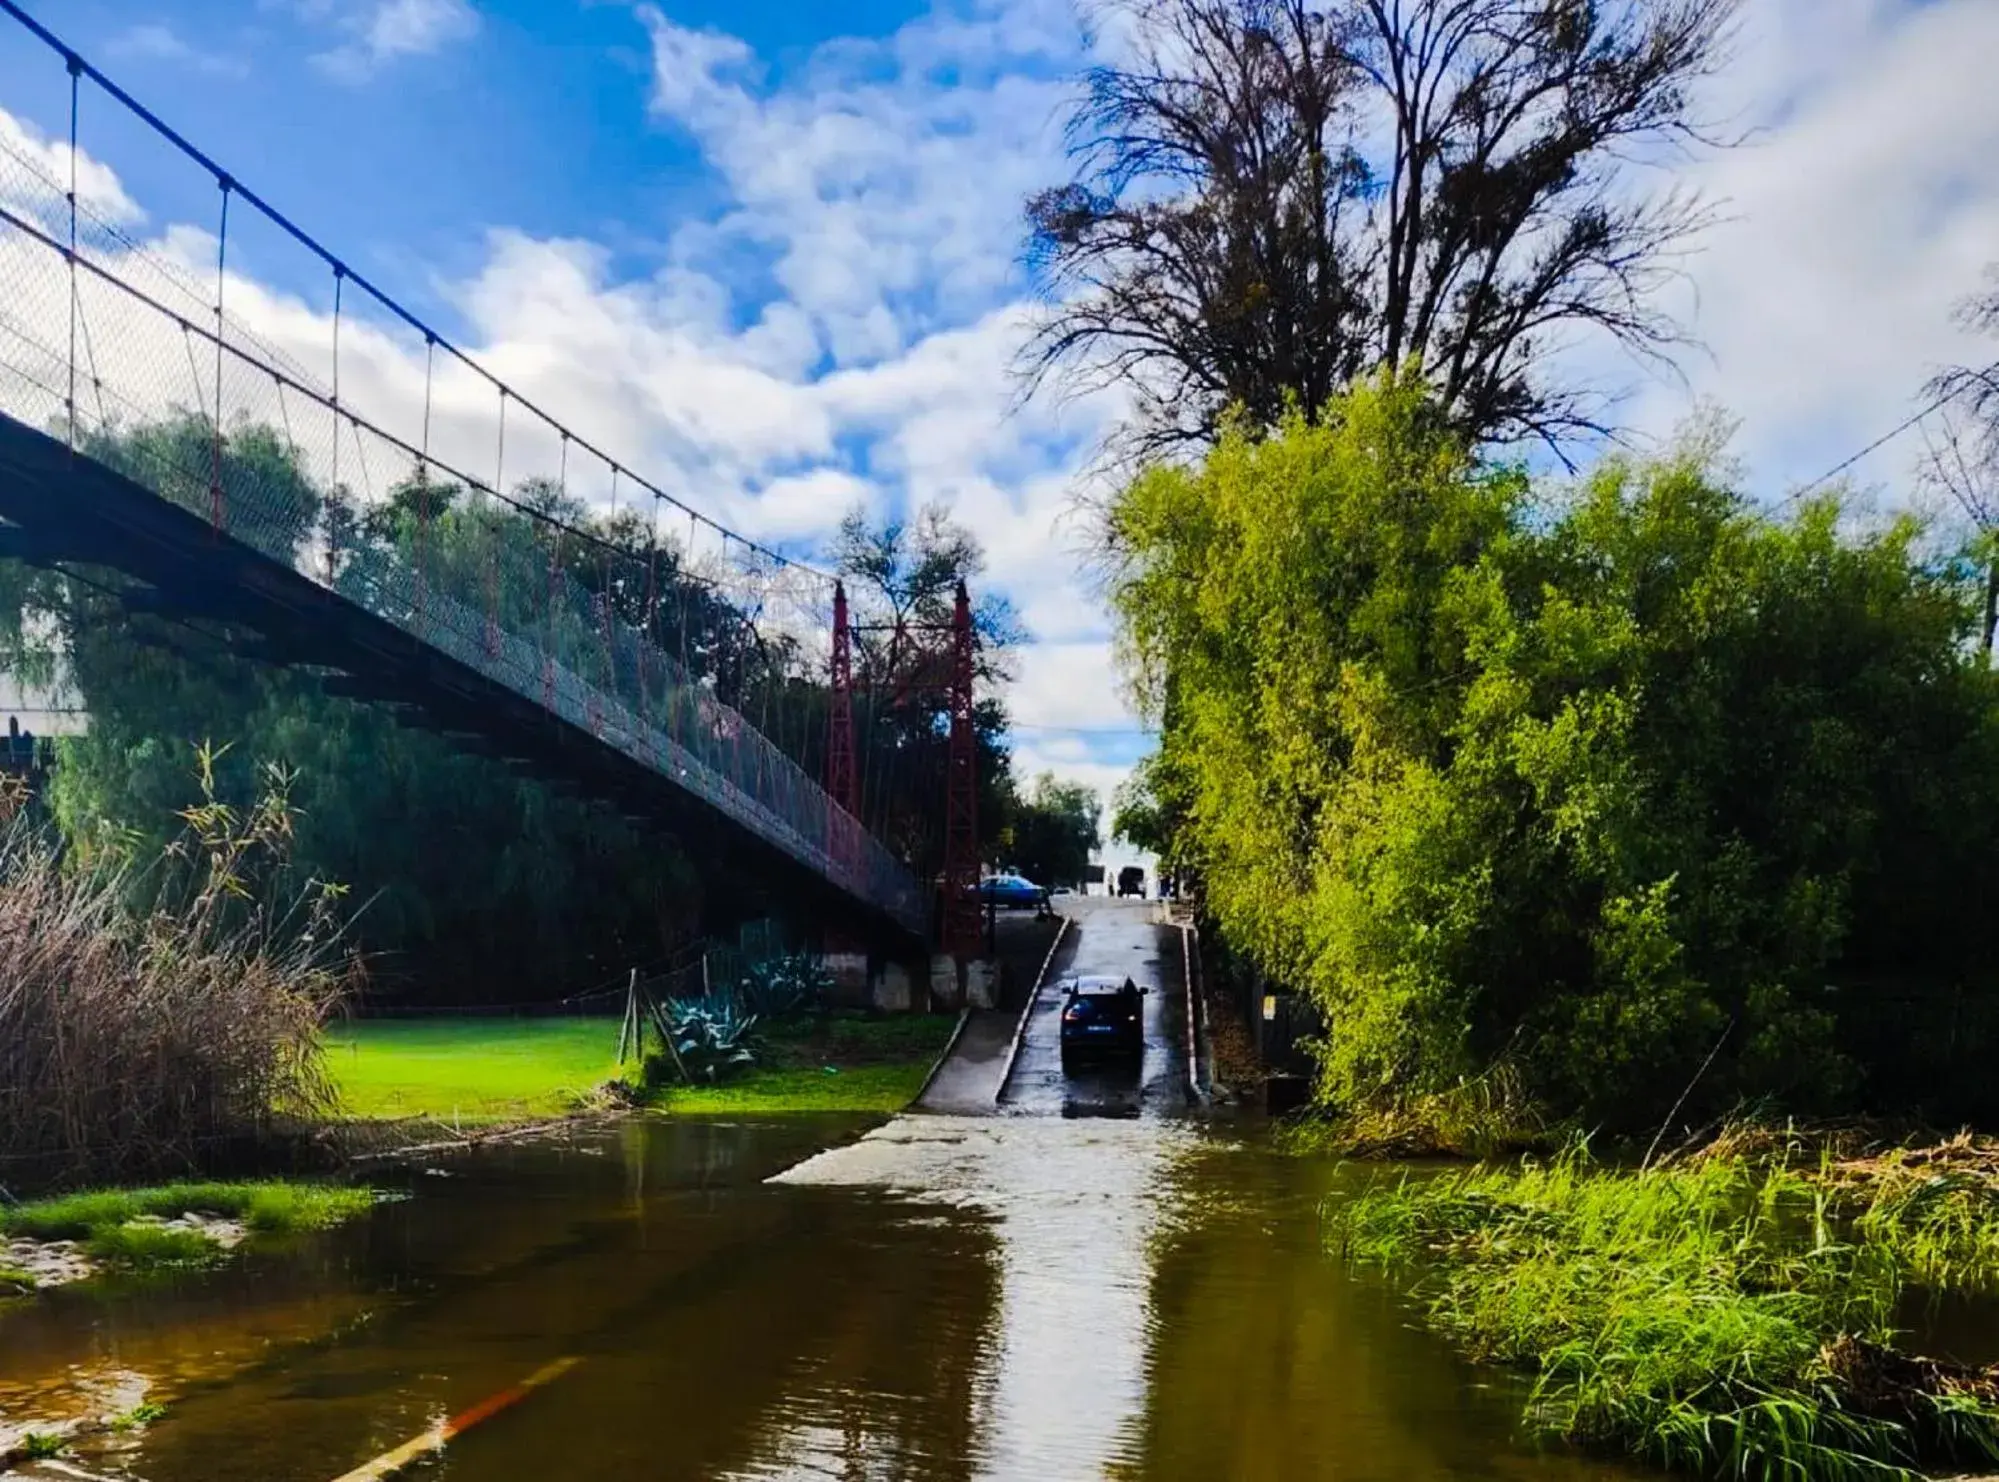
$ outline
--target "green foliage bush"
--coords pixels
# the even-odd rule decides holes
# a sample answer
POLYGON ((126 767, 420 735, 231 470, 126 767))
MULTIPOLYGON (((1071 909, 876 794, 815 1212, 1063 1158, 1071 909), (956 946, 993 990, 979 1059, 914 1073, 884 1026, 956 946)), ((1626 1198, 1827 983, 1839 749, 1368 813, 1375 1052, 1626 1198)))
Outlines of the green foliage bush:
POLYGON ((1693 1082, 1688 1114, 1757 1094, 1803 1108, 1894 1105, 1960 1117, 1999 1112, 1975 1051, 1992 1039, 1994 972, 1981 924, 1999 913, 1999 687, 1976 653, 1977 584, 1967 563, 1930 552, 1914 519, 1864 523, 1829 494, 1776 518, 1736 490, 1716 437, 1695 438, 1656 462, 1617 457, 1559 488, 1478 459, 1440 425, 1420 390, 1386 375, 1266 438, 1229 435, 1199 467, 1153 467, 1127 486, 1108 514, 1122 642, 1165 739, 1145 781, 1226 940, 1274 978, 1311 992, 1324 1012, 1322 1096, 1342 1109, 1446 1091, 1504 1059, 1518 1061, 1533 1095, 1559 1113, 1649 1130, 1693 1082))
MULTIPOLYGON (((1762 1158, 1718 1157, 1639 1174, 1596 1166, 1579 1146, 1550 1162, 1402 1177, 1329 1209, 1329 1236, 1353 1262, 1416 1269, 1416 1291, 1436 1323, 1475 1359, 1525 1367, 1537 1375, 1527 1414, 1535 1428, 1578 1442, 1624 1447, 1672 1467, 1739 1478, 1906 1478, 1933 1461, 1987 1464, 1999 1459, 1999 1389, 1989 1376, 1913 1359, 1896 1351, 1895 1312, 1906 1284, 1938 1275, 1907 1230, 1871 1218, 1894 1180, 1843 1191, 1827 1170, 1762 1158)), ((1991 1280, 1990 1243, 1979 1265, 1962 1265, 1937 1291, 1991 1280)))

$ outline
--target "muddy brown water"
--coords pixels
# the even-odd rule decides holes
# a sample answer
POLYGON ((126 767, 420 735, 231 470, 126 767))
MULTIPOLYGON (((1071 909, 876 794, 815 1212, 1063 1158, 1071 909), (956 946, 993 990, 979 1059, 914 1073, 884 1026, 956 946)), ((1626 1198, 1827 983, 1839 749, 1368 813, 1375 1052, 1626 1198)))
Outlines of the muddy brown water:
POLYGON ((166 1418, 111 1450, 85 1450, 69 1463, 90 1474, 163 1482, 327 1482, 563 1356, 576 1365, 405 1475, 468 1482, 548 1478, 1251 1479, 1605 1478, 1638 1474, 1534 1446, 1517 1434, 1518 1388, 1456 1362, 1386 1284, 1349 1275, 1319 1248, 1317 1208, 1354 1176, 1269 1151, 1255 1132, 1217 1131, 1170 1119, 1051 1117, 638 1121, 568 1142, 490 1150, 392 1179, 406 1196, 356 1225, 222 1269, 122 1292, 63 1292, 0 1312, 0 1410, 11 1417, 150 1399, 170 1406, 166 1418))
POLYGON ((568 1368, 402 1475, 467 1482, 618 1478, 1065 1482, 1093 1479, 1392 1482, 1492 1478, 1571 1482, 1641 1474, 1534 1445, 1519 1434, 1520 1386, 1456 1361, 1387 1282, 1348 1272, 1321 1248, 1319 1208, 1371 1175, 1275 1153, 1261 1131, 1188 1119, 1177 935, 1140 903, 1081 902, 1050 976, 1126 972, 1148 987, 1142 1066, 1065 1069, 1058 1050, 1059 992, 1037 996, 994 1115, 636 1121, 560 1142, 489 1149, 390 1177, 398 1198, 355 1225, 215 1270, 129 1291, 63 1291, 0 1311, 0 1419, 120 1411, 144 1399, 170 1407, 160 1422, 64 1464, 139 1482, 329 1482, 562 1360, 568 1368))

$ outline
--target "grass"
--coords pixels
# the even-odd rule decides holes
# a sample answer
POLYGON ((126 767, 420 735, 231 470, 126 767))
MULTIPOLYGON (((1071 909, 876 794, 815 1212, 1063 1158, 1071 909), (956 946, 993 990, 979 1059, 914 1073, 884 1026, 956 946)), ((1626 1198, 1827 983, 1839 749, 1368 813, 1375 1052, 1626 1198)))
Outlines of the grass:
POLYGON ((1287 1127, 1283 1141, 1292 1151, 1366 1159, 1452 1157, 1483 1159, 1533 1151, 1555 1151, 1561 1140, 1542 1115, 1515 1065, 1504 1061, 1443 1091, 1390 1097, 1378 1103, 1349 1108, 1334 1116, 1303 1119, 1287 1127))
POLYGON ((374 1201, 369 1190, 329 1185, 261 1181, 182 1183, 146 1188, 87 1191, 0 1208, 0 1234, 43 1240, 90 1240, 104 1229, 123 1226, 146 1217, 172 1219, 189 1213, 240 1221, 255 1233, 280 1234, 326 1227, 364 1212, 374 1201))
POLYGON ((87 1245, 90 1256, 101 1264, 132 1272, 146 1272, 181 1267, 197 1267, 219 1263, 223 1256, 223 1247, 196 1229, 151 1224, 106 1225, 91 1232, 87 1245))
POLYGON ((1550 1162, 1404 1177, 1328 1210, 1330 1237, 1352 1262, 1413 1269, 1432 1320, 1475 1359, 1523 1367, 1537 1374, 1527 1416, 1535 1429, 1577 1442, 1631 1451, 1668 1466, 1744 1478, 1903 1478, 1932 1463, 1999 1461, 1999 1378, 1900 1354, 1891 1320, 1904 1285, 1949 1273, 1954 1284, 1991 1278, 1990 1211, 1979 1241, 1954 1240, 1955 1263, 1939 1263, 1889 1182, 1851 1177, 1830 1159, 1719 1157, 1641 1173, 1599 1167, 1575 1150, 1550 1162))
MULTIPOLYGON (((597 1087, 616 1077, 617 1022, 608 1019, 482 1018, 354 1022, 328 1033, 326 1063, 348 1115, 370 1119, 423 1115, 462 1125, 556 1117, 574 1109, 597 1087)), ((655 1065, 656 1107, 673 1115, 848 1111, 894 1113, 913 1099, 956 1022, 952 1015, 873 1015, 839 1012, 774 1021, 757 1035, 757 1066, 717 1086, 675 1085, 671 1064, 655 1065)))
MULTIPOLYGON (((327 1185, 256 1181, 186 1183, 147 1188, 89 1191, 0 1208, 0 1235, 83 1242, 96 1263, 130 1273, 210 1264, 222 1258, 224 1248, 200 1230, 152 1223, 192 1214, 237 1221, 256 1234, 276 1236, 326 1227, 365 1212, 374 1202, 370 1190, 327 1185)), ((19 1285, 32 1292, 35 1282, 24 1274, 0 1270, 0 1285, 19 1285)))
POLYGON ((822 1112, 895 1113, 913 1101, 956 1024, 955 1016, 830 1014, 779 1022, 761 1039, 757 1067, 718 1086, 684 1086, 669 1082, 656 1094, 655 1107, 674 1116, 822 1112))
POLYGON ((347 1115, 362 1118, 392 1118, 422 1115, 461 1125, 555 1117, 573 1110, 592 1090, 616 1076, 617 1020, 598 1018, 442 1018, 351 1022, 327 1032, 325 1063, 347 1115))
POLYGON ((0 1263, 0 1297, 31 1294, 37 1289, 38 1281, 31 1273, 0 1263))
POLYGON ((143 1402, 111 1419, 109 1426, 114 1433, 127 1433, 141 1429, 162 1419, 168 1414, 168 1406, 155 1402, 143 1402))

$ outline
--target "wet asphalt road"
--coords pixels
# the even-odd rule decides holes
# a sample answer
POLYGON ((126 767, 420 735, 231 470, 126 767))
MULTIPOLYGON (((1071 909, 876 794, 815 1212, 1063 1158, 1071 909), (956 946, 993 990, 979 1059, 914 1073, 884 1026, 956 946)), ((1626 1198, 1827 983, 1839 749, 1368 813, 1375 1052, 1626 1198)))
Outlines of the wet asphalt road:
POLYGON ((1018 1056, 999 1096, 1001 1114, 1079 1117, 1133 1117, 1175 1114, 1185 1107, 1184 993, 1179 929, 1157 922, 1160 907, 1154 902, 1097 897, 1067 899, 1062 908, 1073 922, 1031 1008, 1018 1056), (1090 1065, 1064 1070, 1059 1047, 1060 983, 1069 976, 1129 975, 1148 992, 1144 1000, 1145 1045, 1142 1063, 1090 1065))

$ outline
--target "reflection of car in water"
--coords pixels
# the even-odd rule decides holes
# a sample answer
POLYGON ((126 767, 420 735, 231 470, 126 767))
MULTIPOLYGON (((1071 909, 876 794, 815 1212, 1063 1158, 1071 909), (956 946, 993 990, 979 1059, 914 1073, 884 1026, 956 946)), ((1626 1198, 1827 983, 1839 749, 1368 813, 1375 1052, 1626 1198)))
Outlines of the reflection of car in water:
POLYGON ((1120 897, 1135 896, 1144 898, 1144 870, 1137 866, 1126 866, 1118 872, 1116 893, 1120 897))
POLYGON ((981 900, 1003 907, 1045 907, 1049 900, 1049 890, 1017 874, 998 874, 981 879, 978 889, 981 900))
POLYGON ((1148 990, 1139 988, 1130 977, 1086 976, 1068 980, 1063 986, 1064 997, 1060 1023, 1060 1049, 1065 1066, 1086 1058, 1107 1057, 1142 1058, 1143 1048, 1142 998, 1148 990))

